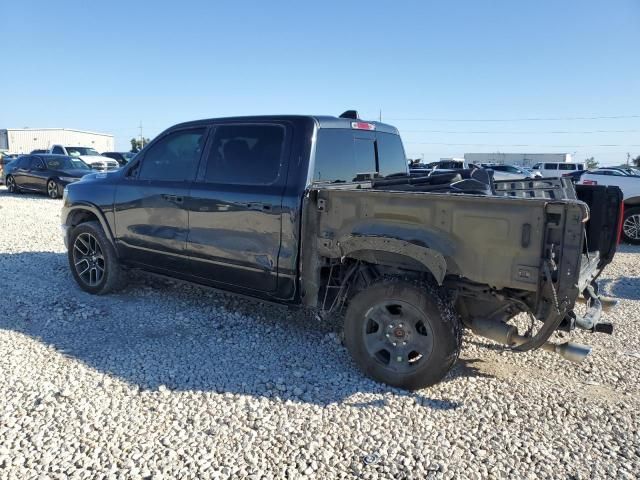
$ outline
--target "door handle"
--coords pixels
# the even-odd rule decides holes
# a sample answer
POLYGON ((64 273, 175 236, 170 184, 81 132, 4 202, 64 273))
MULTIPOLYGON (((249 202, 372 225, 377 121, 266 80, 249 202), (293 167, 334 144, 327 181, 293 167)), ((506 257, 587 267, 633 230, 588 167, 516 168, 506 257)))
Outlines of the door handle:
POLYGON ((247 208, 253 210, 263 211, 267 212, 271 211, 271 205, 262 203, 247 203, 247 208))
POLYGON ((167 194, 162 194, 161 197, 165 200, 174 203, 179 203, 177 204, 183 203, 184 199, 184 197, 175 195, 167 194))

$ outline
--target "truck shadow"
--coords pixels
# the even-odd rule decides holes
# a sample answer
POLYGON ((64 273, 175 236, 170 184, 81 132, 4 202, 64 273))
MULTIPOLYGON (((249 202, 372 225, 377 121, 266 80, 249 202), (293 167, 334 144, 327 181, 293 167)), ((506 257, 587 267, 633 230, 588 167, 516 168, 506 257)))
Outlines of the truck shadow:
MULTIPOLYGON (((411 393, 379 384, 364 377, 357 369, 335 332, 335 324, 318 321, 306 312, 242 299, 197 286, 144 274, 134 274, 130 286, 124 291, 106 296, 92 296, 80 290, 70 274, 65 253, 32 252, 0 255, 0 278, 13 278, 3 289, 4 312, 0 317, 0 329, 15 331, 37 340, 67 357, 143 390, 210 391, 249 395, 322 405, 343 401, 356 408, 374 408, 384 405, 391 396, 409 397, 425 409, 448 410, 462 406, 458 402, 429 398, 424 391, 411 393)), ((452 371, 445 381, 468 375, 475 375, 473 369, 461 364, 452 371)))
POLYGON ((598 281, 600 287, 600 291, 609 296, 620 299, 633 300, 640 300, 640 277, 621 277, 617 279, 602 279, 598 281))

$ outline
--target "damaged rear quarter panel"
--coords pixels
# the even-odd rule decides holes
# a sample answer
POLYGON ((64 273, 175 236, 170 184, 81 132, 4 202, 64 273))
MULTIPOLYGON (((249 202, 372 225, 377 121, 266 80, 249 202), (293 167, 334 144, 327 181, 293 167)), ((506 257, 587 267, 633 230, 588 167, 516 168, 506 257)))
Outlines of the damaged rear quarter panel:
POLYGON ((339 258, 369 246, 384 248, 384 243, 373 238, 389 238, 401 241, 387 243, 393 252, 404 250, 405 255, 412 256, 412 251, 421 251, 421 257, 413 256, 418 262, 430 257, 432 265, 426 264, 437 279, 441 277, 438 257, 444 260, 447 274, 462 276, 470 280, 499 288, 509 287, 536 292, 538 271, 543 253, 544 208, 548 200, 414 192, 377 191, 365 189, 343 189, 327 187, 317 189, 317 198, 324 201, 324 207, 318 216, 318 251, 321 256, 339 258), (358 246, 358 237, 362 240, 358 246))

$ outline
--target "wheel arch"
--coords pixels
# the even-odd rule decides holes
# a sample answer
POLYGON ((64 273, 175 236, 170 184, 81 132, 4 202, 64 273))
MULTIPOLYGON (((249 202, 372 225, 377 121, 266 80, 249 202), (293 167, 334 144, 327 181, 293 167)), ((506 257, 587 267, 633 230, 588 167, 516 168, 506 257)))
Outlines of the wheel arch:
POLYGON ((340 249, 344 257, 360 260, 373 264, 397 268, 427 272, 431 274, 438 284, 442 285, 447 269, 447 264, 443 255, 436 250, 403 240, 386 237, 367 237, 351 236, 340 242, 340 249))
POLYGON ((640 206, 640 196, 635 196, 624 200, 623 202, 626 208, 627 207, 633 207, 640 206))
POLYGON ((102 213, 96 206, 89 204, 81 204, 70 207, 66 216, 65 225, 72 227, 91 221, 98 221, 102 227, 109 241, 115 245, 114 238, 108 223, 102 213))

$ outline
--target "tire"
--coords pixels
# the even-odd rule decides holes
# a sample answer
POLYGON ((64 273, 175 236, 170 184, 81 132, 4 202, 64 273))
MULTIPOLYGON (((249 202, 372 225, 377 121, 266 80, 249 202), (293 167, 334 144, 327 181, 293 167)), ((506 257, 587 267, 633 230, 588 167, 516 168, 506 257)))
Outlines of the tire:
POLYGON ((74 278, 80 287, 88 293, 100 295, 112 292, 124 287, 126 278, 117 258, 115 248, 106 236, 101 226, 98 222, 93 221, 80 224, 73 229, 69 237, 68 260, 74 278))
POLYGON ((47 194, 49 198, 56 199, 60 197, 60 188, 58 184, 55 180, 51 179, 47 181, 47 194))
POLYGON ((9 192, 14 194, 16 193, 20 193, 20 189, 17 185, 14 178, 10 175, 9 174, 6 178, 5 182, 7 189, 9 192))
POLYGON ((409 390, 419 389, 439 382, 453 366, 459 355, 462 337, 461 323, 448 303, 442 297, 436 288, 426 283, 417 283, 397 278, 386 278, 357 293, 351 300, 345 316, 345 342, 356 363, 365 374, 376 381, 409 390))
POLYGON ((622 231, 623 237, 626 242, 633 244, 640 244, 640 207, 633 207, 631 208, 625 209, 623 220, 622 231))

